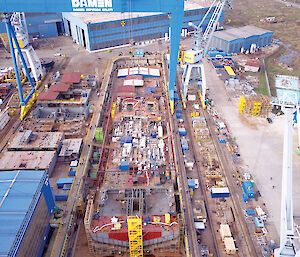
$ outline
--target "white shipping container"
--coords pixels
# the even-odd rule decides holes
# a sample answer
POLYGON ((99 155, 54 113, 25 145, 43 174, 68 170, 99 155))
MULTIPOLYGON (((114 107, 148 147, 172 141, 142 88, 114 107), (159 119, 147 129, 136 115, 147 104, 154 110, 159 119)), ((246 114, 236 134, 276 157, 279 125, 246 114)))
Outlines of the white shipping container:
POLYGON ((162 126, 158 126, 158 136, 159 138, 163 137, 163 130, 162 126))
POLYGON ((190 94, 188 94, 188 101, 195 101, 196 99, 196 95, 190 94))

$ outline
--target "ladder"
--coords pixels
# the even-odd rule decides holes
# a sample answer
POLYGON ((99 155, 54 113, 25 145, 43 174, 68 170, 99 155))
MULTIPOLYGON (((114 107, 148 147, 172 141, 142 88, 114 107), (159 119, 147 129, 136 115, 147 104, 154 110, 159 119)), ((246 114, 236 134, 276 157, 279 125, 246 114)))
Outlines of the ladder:
POLYGON ((143 257, 143 248, 142 229, 142 220, 140 217, 136 216, 128 216, 128 220, 127 218, 128 224, 128 229, 129 243, 130 253, 130 257, 143 257))

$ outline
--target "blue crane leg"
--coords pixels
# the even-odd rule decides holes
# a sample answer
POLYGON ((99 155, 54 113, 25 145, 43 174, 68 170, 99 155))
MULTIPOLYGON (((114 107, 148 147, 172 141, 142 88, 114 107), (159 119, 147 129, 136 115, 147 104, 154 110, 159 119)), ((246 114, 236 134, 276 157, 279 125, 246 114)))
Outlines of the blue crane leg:
POLYGON ((170 104, 172 115, 174 112, 174 90, 176 74, 177 69, 178 55, 180 42, 182 26, 183 21, 184 9, 184 5, 183 1, 172 11, 171 16, 171 34, 170 39, 171 37, 170 50, 170 59, 169 88, 170 104))
MULTIPOLYGON (((30 75, 30 73, 27 67, 27 65, 23 55, 20 47, 18 43, 16 43, 17 50, 21 60, 27 76, 29 81, 32 88, 30 92, 25 99, 25 104, 27 104, 32 95, 35 91, 35 87, 32 79, 30 75)), ((16 36, 12 27, 11 26, 12 32, 12 34, 11 34, 15 42, 17 42, 17 40, 16 36)), ((12 25, 10 24, 9 24, 10 26, 12 25)))
POLYGON ((23 96, 22 88, 19 71, 18 68, 15 54, 12 39, 12 34, 14 34, 14 32, 12 29, 12 28, 9 17, 5 17, 5 23, 8 37, 9 41, 10 49, 14 66, 16 79, 17 83, 18 93, 19 91, 20 102, 21 106, 25 106, 25 104, 23 96))

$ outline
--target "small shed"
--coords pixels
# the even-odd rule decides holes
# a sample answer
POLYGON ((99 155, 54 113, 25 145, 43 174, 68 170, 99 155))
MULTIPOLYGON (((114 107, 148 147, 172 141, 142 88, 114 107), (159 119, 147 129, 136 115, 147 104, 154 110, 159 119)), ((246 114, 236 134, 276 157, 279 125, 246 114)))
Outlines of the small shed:
POLYGON ((231 255, 235 254, 236 253, 236 249, 234 241, 232 237, 227 237, 224 239, 225 249, 226 254, 231 255))
POLYGON ((225 241, 223 240, 227 237, 232 237, 231 231, 229 225, 227 224, 220 224, 220 232, 222 240, 225 241))

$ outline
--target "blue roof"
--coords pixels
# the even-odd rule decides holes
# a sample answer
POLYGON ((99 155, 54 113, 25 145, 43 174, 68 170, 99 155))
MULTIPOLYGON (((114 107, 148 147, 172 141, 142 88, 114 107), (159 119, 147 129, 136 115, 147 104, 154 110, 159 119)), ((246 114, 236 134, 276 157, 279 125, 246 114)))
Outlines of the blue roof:
MULTIPOLYGON (((1 171, 0 174, 0 256, 8 254, 12 247, 17 233, 18 233, 23 222, 25 222, 25 216, 33 214, 28 210, 32 204, 36 204, 36 200, 38 200, 39 194, 35 194, 41 190, 40 184, 44 182, 45 171, 37 170, 16 170, 12 171, 1 171)), ((26 229, 28 224, 25 223, 23 229, 26 229)), ((30 219, 26 220, 29 224, 30 219)))

